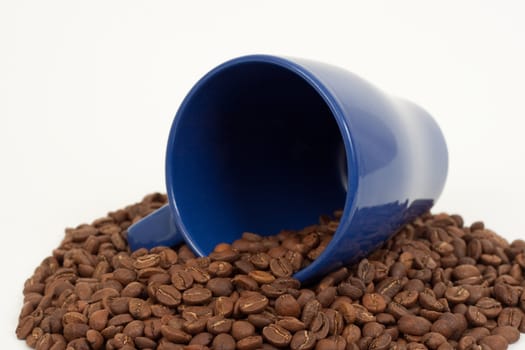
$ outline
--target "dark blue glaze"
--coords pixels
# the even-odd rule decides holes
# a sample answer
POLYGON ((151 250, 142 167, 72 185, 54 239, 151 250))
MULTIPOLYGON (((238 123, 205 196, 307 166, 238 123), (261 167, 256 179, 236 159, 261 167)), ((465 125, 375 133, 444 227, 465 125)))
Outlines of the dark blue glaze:
POLYGON ((445 182, 448 164, 447 148, 439 127, 427 112, 410 102, 388 96, 366 81, 343 69, 308 60, 261 55, 252 55, 231 60, 212 70, 193 87, 181 105, 174 120, 169 137, 166 158, 166 177, 169 205, 129 228, 128 239, 132 249, 175 244, 184 239, 197 255, 208 255, 217 243, 235 241, 245 230, 270 235, 285 229, 297 229, 317 222, 319 215, 332 213, 334 209, 345 208, 340 226, 324 253, 308 267, 296 273, 295 277, 306 283, 312 282, 336 268, 356 260, 379 246, 408 220, 430 208, 441 193, 445 182))

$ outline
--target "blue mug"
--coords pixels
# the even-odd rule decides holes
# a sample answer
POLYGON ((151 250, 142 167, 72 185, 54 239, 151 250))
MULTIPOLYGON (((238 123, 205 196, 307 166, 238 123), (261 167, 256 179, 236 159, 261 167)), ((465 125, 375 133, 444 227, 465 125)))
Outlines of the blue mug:
POLYGON ((264 55, 251 55, 231 60, 215 68, 198 81, 182 102, 171 127, 166 152, 166 181, 169 204, 131 226, 128 231, 128 240, 132 250, 162 245, 171 246, 184 241, 199 256, 208 255, 219 242, 234 242, 245 230, 265 235, 278 233, 282 229, 298 229, 317 222, 319 215, 343 209, 340 224, 331 241, 322 254, 311 264, 293 276, 305 283, 313 282, 333 270, 353 262, 380 246, 404 224, 418 215, 430 209, 441 193, 445 182, 448 166, 447 147, 441 130, 429 114, 413 103, 389 96, 361 78, 341 68, 305 59, 264 55))

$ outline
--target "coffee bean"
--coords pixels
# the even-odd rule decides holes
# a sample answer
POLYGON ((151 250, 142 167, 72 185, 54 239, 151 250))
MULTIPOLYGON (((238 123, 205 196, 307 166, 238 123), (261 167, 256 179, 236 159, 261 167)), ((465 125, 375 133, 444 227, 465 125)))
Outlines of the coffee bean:
POLYGON ((89 320, 89 324, 90 328, 95 329, 93 330, 101 331, 106 327, 108 320, 109 315, 109 311, 105 309, 95 311, 90 315, 89 320))
POLYGON ((293 272, 293 268, 290 262, 284 258, 279 258, 275 259, 275 258, 271 260, 269 265, 272 273, 277 277, 287 277, 291 276, 293 272))
POLYGON ((236 275, 232 280, 232 282, 238 289, 251 290, 255 291, 259 289, 259 285, 258 284, 255 280, 248 276, 244 274, 239 274, 241 275, 236 275))
POLYGON ((362 299, 362 303, 365 308, 372 313, 380 313, 384 311, 386 309, 387 303, 385 299, 381 294, 377 293, 368 293, 364 295, 362 299))
POLYGON ((206 332, 202 332, 192 337, 190 343, 188 344, 192 345, 196 344, 204 346, 206 346, 210 345, 214 337, 211 333, 206 332))
POLYGON ((402 280, 398 278, 391 277, 387 277, 387 278, 380 282, 376 287, 376 292, 385 296, 391 299, 392 298, 400 291, 403 286, 402 284, 402 280))
POLYGON ((490 335, 481 339, 479 342, 480 345, 485 345, 489 347, 489 349, 491 349, 506 350, 508 346, 508 342, 503 336, 499 335, 490 335))
POLYGON ((128 306, 130 298, 126 297, 119 297, 115 298, 111 298, 105 299, 102 302, 105 308, 110 310, 113 315, 127 313, 129 308, 128 306))
POLYGON ((292 339, 292 336, 289 331, 288 331, 282 327, 275 324, 271 324, 263 328, 262 332, 263 338, 271 344, 278 347, 284 347, 289 345, 292 339))
POLYGON ((180 292, 174 287, 170 285, 162 285, 158 287, 158 288, 155 294, 157 300, 164 305, 172 307, 180 304, 182 296, 180 292))
POLYGON ((192 286, 194 281, 192 276, 191 273, 185 270, 176 270, 171 273, 171 281, 174 287, 180 291, 186 290, 192 286))
POLYGON ((334 287, 326 287, 326 288, 322 290, 317 294, 317 298, 323 307, 328 307, 333 302, 335 298, 337 293, 337 289, 334 287))
POLYGON ((249 336, 244 338, 237 341, 236 346, 238 350, 252 350, 259 349, 263 347, 263 340, 262 336, 249 336))
POLYGON ((419 298, 419 292, 415 290, 404 290, 395 295, 394 299, 393 300, 403 306, 409 308, 415 305, 417 302, 419 298))
POLYGON ((220 334, 219 334, 213 339, 212 346, 214 350, 235 350, 236 346, 236 342, 230 334, 222 333, 220 334))
POLYGON ((504 283, 496 283, 494 287, 494 294, 497 300, 508 306, 517 306, 521 293, 516 287, 511 286, 504 283))
POLYGON ((228 317, 232 314, 234 307, 234 303, 232 299, 228 297, 224 297, 222 296, 215 299, 213 306, 213 311, 215 315, 221 315, 223 316, 228 317))
POLYGON ((191 335, 187 333, 182 330, 169 325, 162 325, 160 328, 160 333, 161 331, 163 337, 165 337, 168 341, 177 343, 182 344, 188 344, 191 339, 191 335))
POLYGON ((421 317, 410 315, 405 315, 400 318, 398 322, 398 326, 400 331, 406 334, 414 335, 419 336, 423 335, 429 332, 432 325, 428 320, 421 317))
POLYGON ((207 283, 209 281, 211 277, 206 271, 207 266, 203 267, 197 266, 190 266, 188 269, 193 278, 195 282, 203 284, 207 283))
POLYGON ((134 320, 127 324, 124 328, 122 332, 122 333, 131 337, 131 338, 135 338, 143 335, 144 327, 144 322, 138 320, 134 320))
POLYGON ((484 297, 479 299, 476 305, 480 311, 482 313, 488 318, 494 318, 498 316, 502 310, 502 306, 499 302, 492 298, 486 297, 484 297))
POLYGON ((269 325, 275 321, 275 317, 268 313, 266 313, 262 312, 264 313, 254 314, 249 314, 247 318, 247 320, 257 328, 261 329, 269 325))
POLYGON ((129 314, 119 314, 121 315, 117 315, 109 319, 108 324, 108 326, 123 326, 132 321, 133 319, 133 317, 129 314))
POLYGON ((370 350, 385 350, 389 349, 389 347, 392 341, 392 339, 391 335, 387 333, 383 333, 372 340, 368 348, 370 350))
POLYGON ((370 322, 365 324, 362 328, 362 335, 367 337, 371 337, 373 338, 377 337, 383 333, 385 329, 385 326, 377 322, 370 322))
POLYGON ((289 294, 283 294, 276 299, 274 307, 278 315, 282 316, 286 316, 299 317, 301 313, 301 308, 299 304, 294 297, 289 294))
POLYGON ((19 339, 24 339, 30 334, 34 327, 35 323, 34 318, 31 316, 25 316, 19 323, 19 324, 16 329, 16 334, 19 339))
POLYGON ((89 329, 89 325, 82 323, 71 323, 65 325, 63 330, 66 340, 71 341, 75 339, 84 337, 89 329))
MULTIPOLYGON (((212 297, 212 293, 209 289, 205 288, 198 286, 200 287, 193 287, 184 291, 182 294, 182 298, 185 303, 189 305, 201 305, 206 303, 210 301, 212 297)), ((175 288, 172 290, 176 290, 175 288)))
POLYGON ((312 332, 306 330, 302 330, 295 333, 292 338, 290 344, 290 348, 293 350, 309 350, 313 349, 315 345, 317 340, 315 336, 312 332))
POLYGON ((492 330, 491 334, 494 335, 499 335, 506 339, 509 344, 515 343, 519 340, 520 334, 519 330, 514 327, 510 326, 500 326, 492 330))
POLYGON ((208 271, 212 276, 221 277, 226 277, 230 276, 233 272, 233 266, 229 263, 225 261, 212 261, 208 267, 208 271))
POLYGON ((151 316, 152 310, 151 312, 151 308, 146 301, 138 298, 130 298, 128 302, 128 306, 129 312, 134 318, 144 320, 142 319, 146 319, 151 316))
POLYGON ((265 309, 269 302, 268 298, 263 295, 259 293, 253 293, 240 298, 237 302, 239 306, 239 310, 245 314, 251 314, 258 313, 265 309))
POLYGON ((277 322, 275 323, 278 325, 288 330, 293 333, 294 333, 300 330, 304 330, 307 326, 303 322, 298 319, 294 317, 288 316, 281 316, 277 322))
POLYGON ((305 324, 307 326, 309 326, 312 321, 317 314, 319 313, 322 308, 322 307, 318 300, 314 299, 312 299, 305 304, 303 308, 301 319, 305 324))
POLYGON ((239 320, 232 323, 232 327, 231 331, 232 335, 236 340, 240 340, 247 337, 251 336, 255 334, 255 328, 252 324, 248 322, 243 320, 239 320))
POLYGON ((250 277, 260 284, 267 284, 271 283, 275 280, 275 276, 268 272, 264 271, 256 270, 254 270, 248 273, 249 278, 250 277))
POLYGON ((500 326, 511 326, 517 328, 519 327, 522 322, 523 318, 524 320, 524 315, 522 311, 518 308, 504 308, 498 316, 497 321, 497 325, 500 326))
POLYGON ((465 288, 461 286, 453 286, 455 287, 450 287, 446 289, 445 294, 446 299, 450 302, 455 304, 462 303, 466 301, 467 301, 470 296, 470 295, 469 291, 465 288))
POLYGON ((356 312, 353 306, 350 301, 342 299, 337 299, 332 305, 332 307, 340 313, 343 317, 346 323, 350 324, 354 322, 356 318, 356 312))
POLYGON ((327 337, 330 331, 330 321, 328 317, 325 312, 319 312, 314 318, 311 323, 309 327, 309 328, 314 334, 318 340, 322 339, 327 337))
POLYGON ((453 275, 457 280, 461 280, 472 277, 477 277, 481 276, 479 271, 475 266, 471 265, 458 265, 453 271, 453 275))
POLYGON ((363 294, 363 290, 356 286, 350 283, 346 283, 344 282, 337 286, 337 290, 339 295, 347 296, 353 299, 359 299, 361 298, 363 294))
POLYGON ((487 321, 487 320, 486 316, 482 313, 478 307, 474 306, 469 306, 466 311, 465 315, 469 323, 474 326, 483 326, 487 321))
POLYGON ((207 331, 213 334, 226 333, 230 332, 233 322, 231 319, 225 318, 222 316, 212 316, 214 317, 210 317, 207 321, 207 326, 206 324, 207 331))

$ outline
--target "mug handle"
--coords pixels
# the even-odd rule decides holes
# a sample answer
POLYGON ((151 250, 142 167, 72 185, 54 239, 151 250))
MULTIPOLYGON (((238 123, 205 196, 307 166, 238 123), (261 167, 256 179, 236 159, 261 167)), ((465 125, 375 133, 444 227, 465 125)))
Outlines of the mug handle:
POLYGON ((127 239, 132 252, 140 248, 150 249, 157 246, 166 246, 170 247, 182 242, 183 240, 182 235, 179 234, 172 219, 169 205, 165 205, 132 225, 128 229, 127 239))

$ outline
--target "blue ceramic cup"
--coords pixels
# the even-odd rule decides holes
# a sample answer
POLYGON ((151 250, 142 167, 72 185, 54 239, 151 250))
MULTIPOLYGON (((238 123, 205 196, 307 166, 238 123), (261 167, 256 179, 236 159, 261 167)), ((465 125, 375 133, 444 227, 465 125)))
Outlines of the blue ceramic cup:
POLYGON ((185 241, 198 256, 208 255, 219 242, 234 242, 245 230, 265 235, 278 233, 282 229, 298 229, 317 222, 320 214, 329 214, 338 209, 344 209, 339 227, 323 254, 310 265, 296 273, 295 277, 304 282, 312 282, 333 270, 356 260, 380 246, 406 222, 431 208, 442 191, 447 174, 448 158, 445 140, 437 124, 427 112, 410 102, 389 96, 361 78, 341 68, 304 59, 263 55, 251 55, 230 60, 209 72, 191 89, 178 110, 169 135, 166 158, 166 181, 169 204, 133 225, 128 231, 128 239, 131 249, 161 245, 172 245, 185 241))

